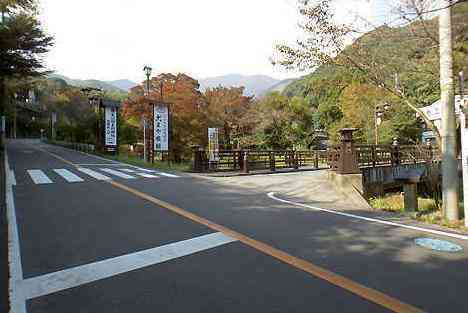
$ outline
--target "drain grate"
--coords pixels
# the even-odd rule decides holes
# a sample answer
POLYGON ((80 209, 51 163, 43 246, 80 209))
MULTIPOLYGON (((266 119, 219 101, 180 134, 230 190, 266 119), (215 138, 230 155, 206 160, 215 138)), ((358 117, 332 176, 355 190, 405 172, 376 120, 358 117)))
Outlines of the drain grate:
POLYGON ((427 248, 433 250, 444 252, 458 252, 463 250, 463 248, 459 245, 448 241, 430 238, 418 238, 414 240, 416 244, 422 247, 427 248))

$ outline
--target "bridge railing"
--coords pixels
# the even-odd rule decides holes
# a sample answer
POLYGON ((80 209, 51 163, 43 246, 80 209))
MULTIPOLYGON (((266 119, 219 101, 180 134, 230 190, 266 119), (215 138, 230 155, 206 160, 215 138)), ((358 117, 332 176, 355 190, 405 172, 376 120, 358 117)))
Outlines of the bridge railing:
POLYGON ((291 169, 308 168, 313 169, 324 168, 328 168, 327 155, 327 151, 320 151, 316 150, 308 151, 280 150, 223 150, 211 153, 207 151, 197 148, 194 152, 194 163, 193 167, 194 171, 199 172, 214 171, 218 172, 223 171, 241 171, 247 173, 251 171, 258 171, 265 170, 274 171, 284 169, 291 169))

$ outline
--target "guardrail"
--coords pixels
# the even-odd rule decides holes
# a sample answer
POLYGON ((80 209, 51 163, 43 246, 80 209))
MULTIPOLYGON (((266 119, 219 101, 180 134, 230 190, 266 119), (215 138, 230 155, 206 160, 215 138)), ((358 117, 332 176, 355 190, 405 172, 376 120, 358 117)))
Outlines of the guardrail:
POLYGON ((68 142, 64 141, 48 140, 43 140, 47 143, 60 146, 71 149, 84 152, 95 152, 95 145, 90 144, 78 143, 68 142))

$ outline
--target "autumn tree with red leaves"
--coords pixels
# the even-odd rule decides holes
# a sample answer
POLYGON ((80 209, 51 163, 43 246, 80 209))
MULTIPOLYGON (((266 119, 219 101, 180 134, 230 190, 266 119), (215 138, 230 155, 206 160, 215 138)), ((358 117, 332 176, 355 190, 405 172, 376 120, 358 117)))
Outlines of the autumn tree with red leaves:
POLYGON ((150 90, 147 96, 144 89, 146 82, 131 89, 129 99, 123 103, 122 111, 125 118, 135 125, 140 125, 140 122, 143 117, 150 121, 152 115, 150 103, 164 102, 169 103, 171 115, 172 130, 170 146, 170 154, 172 159, 177 162, 186 159, 190 159, 191 147, 206 142, 205 134, 206 126, 201 109, 204 105, 202 93, 199 90, 199 85, 198 81, 184 74, 172 75, 174 74, 165 73, 152 78, 150 82, 150 90))

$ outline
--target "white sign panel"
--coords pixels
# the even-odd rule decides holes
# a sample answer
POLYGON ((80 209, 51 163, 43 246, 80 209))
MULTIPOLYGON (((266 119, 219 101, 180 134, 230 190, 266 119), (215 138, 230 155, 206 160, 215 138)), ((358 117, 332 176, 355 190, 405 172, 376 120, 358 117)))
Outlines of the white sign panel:
MULTIPOLYGON (((441 103, 439 99, 438 101, 429 106, 423 107, 421 109, 427 116, 431 121, 441 120, 441 103)), ((462 104, 460 95, 456 95, 455 98, 455 111, 456 115, 460 115, 460 107, 462 104)), ((463 97, 467 100, 468 100, 468 96, 463 97)))
POLYGON ((169 117, 168 106, 159 104, 154 105, 154 151, 169 151, 169 117))
POLYGON ((218 128, 208 128, 208 132, 209 152, 209 160, 212 162, 219 161, 219 132, 218 128))
POLYGON ((105 110, 105 146, 117 146, 117 109, 113 107, 106 107, 105 110))

